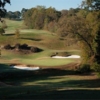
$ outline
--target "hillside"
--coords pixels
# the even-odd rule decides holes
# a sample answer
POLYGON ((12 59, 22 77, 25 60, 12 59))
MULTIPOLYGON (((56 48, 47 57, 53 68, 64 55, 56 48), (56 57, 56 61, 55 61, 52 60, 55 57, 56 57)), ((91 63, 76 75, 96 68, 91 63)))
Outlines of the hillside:
POLYGON ((2 36, 0 36, 0 42, 1 46, 3 46, 8 45, 8 44, 13 46, 14 45, 19 43, 20 44, 26 44, 30 46, 33 46, 38 47, 42 49, 43 49, 43 51, 39 53, 36 53, 24 55, 17 52, 12 51, 2 50, 2 55, 1 57, 3 58, 0 58, 0 62, 10 63, 13 62, 13 63, 17 61, 17 63, 22 63, 40 65, 52 66, 59 65, 64 65, 68 63, 73 62, 73 60, 71 61, 70 59, 66 61, 65 59, 58 61, 60 60, 55 59, 51 59, 50 56, 56 52, 70 52, 72 54, 79 54, 80 51, 79 50, 75 50, 75 48, 78 46, 73 45, 69 47, 66 46, 66 40, 59 39, 61 38, 55 34, 57 33, 52 33, 44 30, 28 29, 22 29, 23 22, 22 21, 18 21, 6 20, 7 25, 8 27, 5 31, 7 32, 2 36), (16 28, 18 28, 20 33, 18 38, 16 38, 16 32, 15 34, 16 28), (42 60, 39 60, 40 59, 42 60))

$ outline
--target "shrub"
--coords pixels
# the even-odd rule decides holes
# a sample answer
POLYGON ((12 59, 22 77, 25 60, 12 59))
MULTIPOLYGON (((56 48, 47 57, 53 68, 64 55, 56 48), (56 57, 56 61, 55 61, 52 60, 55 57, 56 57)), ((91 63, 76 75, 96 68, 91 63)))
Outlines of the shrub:
POLYGON ((20 32, 19 29, 17 29, 16 28, 15 33, 17 40, 20 36, 20 32))
POLYGON ((27 44, 23 44, 19 47, 21 47, 21 49, 27 49, 28 47, 28 45, 27 44))
POLYGON ((91 71, 90 66, 89 64, 82 64, 77 71, 81 73, 87 73, 91 71))
POLYGON ((0 28, 0 33, 2 36, 4 32, 5 34, 5 30, 2 28, 0 28))
POLYGON ((4 49, 11 49, 12 48, 10 44, 8 44, 4 46, 4 49))
POLYGON ((96 63, 95 62, 92 66, 92 67, 95 71, 100 73, 100 64, 96 63))

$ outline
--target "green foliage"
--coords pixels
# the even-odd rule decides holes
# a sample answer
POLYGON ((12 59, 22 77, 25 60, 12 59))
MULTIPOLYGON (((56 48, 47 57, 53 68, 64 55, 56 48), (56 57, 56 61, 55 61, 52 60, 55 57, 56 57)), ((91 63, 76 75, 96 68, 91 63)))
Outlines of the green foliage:
POLYGON ((15 20, 22 20, 20 19, 21 15, 20 11, 14 11, 16 12, 8 11, 5 16, 5 18, 15 20))
MULTIPOLYGON (((10 3, 10 0, 0 0, 0 17, 3 17, 5 15, 6 11, 6 9, 4 8, 7 3, 11 4, 10 3)), ((1 19, 0 18, 0 20, 1 20, 1 19)))
POLYGON ((91 10, 95 10, 99 11, 100 9, 100 0, 83 0, 81 6, 82 4, 82 8, 83 7, 86 9, 91 10))
POLYGON ((28 29, 29 28, 33 29, 31 28, 38 29, 45 29, 51 31, 55 31, 55 28, 53 29, 54 26, 57 26, 55 25, 58 20, 60 16, 60 12, 56 11, 55 9, 50 7, 46 9, 44 6, 38 6, 35 8, 30 9, 25 13, 24 14, 24 23, 27 27, 28 25, 28 29))
POLYGON ((100 76, 100 63, 99 65, 96 61, 95 63, 93 63, 91 67, 94 69, 92 70, 95 70, 100 76))

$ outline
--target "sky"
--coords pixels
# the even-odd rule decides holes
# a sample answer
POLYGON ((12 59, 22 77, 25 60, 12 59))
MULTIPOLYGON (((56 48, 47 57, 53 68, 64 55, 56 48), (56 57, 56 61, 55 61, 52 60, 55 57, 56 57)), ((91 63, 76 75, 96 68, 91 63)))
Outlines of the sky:
POLYGON ((35 7, 39 5, 40 6, 45 6, 46 8, 51 7, 55 8, 55 9, 60 11, 61 10, 67 9, 67 10, 71 8, 75 8, 79 7, 80 3, 81 5, 82 0, 9 0, 11 1, 11 5, 7 4, 6 3, 5 9, 6 7, 7 11, 14 11, 12 12, 17 11, 21 11, 23 7, 24 8, 29 9, 35 7))

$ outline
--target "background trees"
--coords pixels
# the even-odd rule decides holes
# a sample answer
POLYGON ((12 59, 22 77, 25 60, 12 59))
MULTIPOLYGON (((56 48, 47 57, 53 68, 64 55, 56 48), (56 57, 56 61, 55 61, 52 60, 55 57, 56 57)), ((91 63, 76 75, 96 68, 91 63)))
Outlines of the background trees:
POLYGON ((8 3, 10 4, 10 0, 0 0, 0 21, 2 22, 2 26, 0 28, 0 33, 2 36, 4 32, 5 34, 5 30, 4 30, 7 26, 6 27, 6 22, 5 21, 1 19, 2 16, 3 18, 6 13, 6 9, 4 8, 7 2, 8 3))
POLYGON ((59 19, 61 14, 60 11, 55 11, 57 10, 51 7, 47 8, 47 9, 43 6, 38 6, 35 8, 30 9, 24 13, 24 24, 29 28, 41 29, 45 29, 51 31, 49 30, 54 31, 56 30, 56 23, 57 23, 59 19))
POLYGON ((7 2, 8 3, 10 4, 10 0, 0 0, 0 17, 3 17, 5 15, 6 11, 6 9, 4 8, 7 2))
POLYGON ((83 7, 86 9, 93 10, 100 10, 100 0, 84 0, 81 5, 83 7))

